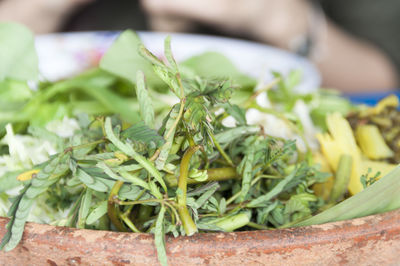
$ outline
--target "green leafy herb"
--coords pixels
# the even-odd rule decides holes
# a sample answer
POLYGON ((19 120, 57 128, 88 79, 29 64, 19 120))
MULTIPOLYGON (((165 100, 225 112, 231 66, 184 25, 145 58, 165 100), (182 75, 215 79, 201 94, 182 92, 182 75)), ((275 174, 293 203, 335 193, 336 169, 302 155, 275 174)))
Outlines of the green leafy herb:
MULTIPOLYGON (((11 123, 29 137, 44 138, 59 152, 30 169, 31 163, 7 172, 0 178, 1 204, 10 188, 23 187, 9 209, 10 220, 0 248, 13 249, 21 239, 25 223, 32 207, 36 217, 44 213, 45 221, 56 225, 105 230, 154 233, 159 262, 167 266, 165 235, 191 235, 197 232, 265 229, 314 224, 357 217, 399 208, 399 168, 372 184, 364 177, 366 190, 328 209, 332 204, 343 199, 352 158, 342 157, 331 197, 325 201, 313 191, 320 182, 323 186, 331 174, 321 172, 319 165, 314 164, 305 136, 306 126, 293 111, 298 100, 317 106, 324 102, 313 94, 303 95, 294 93, 293 89, 301 78, 300 72, 291 72, 287 78, 275 73, 276 78, 270 85, 250 95, 248 89, 254 89, 254 80, 240 73, 224 56, 214 53, 207 53, 178 64, 173 57, 170 38, 165 39, 165 61, 159 58, 144 47, 132 31, 123 32, 101 61, 101 68, 55 83, 41 83, 37 92, 27 92, 24 84, 0 84, 8 90, 3 94, 10 98, 11 88, 17 86, 23 97, 15 100, 16 105, 0 106, 0 123, 11 123), (249 125, 246 117, 250 107, 280 120, 289 127, 306 146, 305 151, 300 149, 295 141, 272 136, 260 125, 249 125), (74 117, 79 126, 70 137, 62 138, 44 128, 48 121, 67 116, 74 117), (254 99, 266 91, 272 104, 280 107, 263 108, 254 99), (236 127, 227 127, 223 121, 228 117, 235 119, 236 127), (232 98, 241 91, 247 97, 234 104, 232 98), (174 105, 163 103, 160 99, 164 97, 174 97, 174 105), (169 96, 160 95, 161 90, 169 96)), ((6 145, 0 152, 1 156, 12 156, 6 145)))

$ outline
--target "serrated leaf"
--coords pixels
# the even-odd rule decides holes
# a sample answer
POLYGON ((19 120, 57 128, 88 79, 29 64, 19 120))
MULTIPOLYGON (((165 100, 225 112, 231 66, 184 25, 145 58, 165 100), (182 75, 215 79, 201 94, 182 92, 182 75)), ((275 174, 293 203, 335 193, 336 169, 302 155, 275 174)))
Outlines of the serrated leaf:
POLYGON ((173 71, 177 73, 178 71, 178 66, 173 56, 171 46, 171 36, 167 36, 165 39, 164 44, 164 53, 167 60, 170 65, 170 67, 173 71))
POLYGON ((132 157, 141 165, 158 181, 165 191, 167 191, 167 188, 165 183, 161 175, 161 174, 148 159, 135 152, 132 147, 120 141, 115 135, 112 129, 111 120, 108 116, 106 119, 105 125, 105 129, 107 137, 116 147, 126 154, 132 157))
POLYGON ((102 192, 106 192, 109 191, 109 187, 103 182, 100 179, 93 176, 92 176, 85 171, 81 168, 78 168, 76 172, 76 177, 87 186, 92 189, 96 191, 102 192))
POLYGON ((147 182, 132 174, 128 172, 122 171, 124 172, 120 172, 121 176, 126 180, 134 185, 139 186, 148 190, 150 189, 150 188, 147 182))
MULTIPOLYGON (((33 200, 26 197, 25 194, 22 194, 20 201, 17 202, 18 206, 21 204, 25 206, 23 210, 19 210, 19 207, 16 208, 12 220, 10 220, 11 225, 7 228, 11 233, 5 236, 3 240, 2 245, 4 247, 5 251, 9 251, 15 248, 21 240, 24 229, 24 226, 28 217, 31 206, 32 208, 33 200)), ((27 190, 29 190, 29 186, 27 190)))
POLYGON ((246 118, 246 114, 245 110, 236 105, 229 104, 225 104, 224 107, 224 108, 229 115, 230 115, 236 120, 237 124, 238 125, 242 126, 247 124, 246 118))
POLYGON ((163 62, 159 59, 152 53, 142 44, 140 44, 138 50, 140 55, 152 64, 152 65, 161 67, 166 68, 166 67, 163 62))
POLYGON ((196 204, 198 207, 199 208, 203 207, 203 206, 212 196, 217 190, 219 187, 218 183, 214 183, 216 184, 212 186, 205 192, 196 200, 196 204))
POLYGON ((155 232, 155 244, 156 246, 158 259, 161 265, 165 266, 168 265, 168 260, 166 252, 165 244, 164 223, 164 217, 166 209, 164 205, 161 205, 161 208, 156 221, 155 232))
POLYGON ((86 220, 88 215, 92 200, 92 190, 89 188, 87 188, 85 192, 81 201, 80 208, 79 207, 78 217, 77 228, 85 228, 86 220))
POLYGON ((248 153, 243 160, 243 164, 244 164, 243 168, 242 177, 242 186, 239 201, 242 202, 244 201, 250 189, 252 179, 253 175, 252 174, 252 170, 255 162, 255 149, 251 145, 248 153))
POLYGON ((114 172, 115 170, 109 167, 104 163, 101 162, 97 164, 97 168, 98 167, 104 171, 110 178, 117 180, 126 181, 138 186, 142 187, 148 190, 150 189, 148 183, 133 174, 130 173, 125 171, 119 171, 118 174, 114 172))
POLYGON ((142 121, 133 125, 129 128, 123 131, 122 131, 121 135, 124 137, 136 142, 140 142, 145 144, 148 145, 152 143, 152 142, 156 144, 156 147, 159 147, 165 143, 164 139, 154 130, 150 128, 142 121))
POLYGON ((234 140, 244 135, 247 135, 254 134, 260 131, 260 128, 257 126, 240 126, 242 127, 237 127, 230 129, 224 131, 215 135, 216 140, 221 144, 230 143, 234 140))
POLYGON ((16 219, 16 213, 19 205, 23 196, 27 190, 30 186, 31 185, 27 185, 21 190, 19 195, 12 201, 12 204, 9 210, 7 215, 10 217, 10 221, 8 222, 6 227, 7 229, 7 231, 5 235, 4 235, 0 244, 0 250, 2 250, 10 240, 12 235, 11 229, 16 219))
POLYGON ((148 127, 153 128, 154 126, 154 111, 151 98, 150 97, 148 93, 148 91, 145 84, 145 77, 143 72, 142 71, 138 71, 136 75, 136 93, 138 100, 140 109, 140 113, 141 117, 144 121, 144 122, 148 127))
POLYGON ((219 184, 216 182, 209 182, 211 183, 203 184, 205 185, 199 187, 194 190, 187 192, 187 196, 189 197, 198 196, 196 195, 201 195, 209 190, 214 189, 215 186, 217 190, 219 188, 219 184))
POLYGON ((155 73, 167 84, 174 94, 178 97, 180 97, 180 86, 177 81, 175 74, 171 73, 171 72, 168 68, 164 66, 154 65, 153 68, 155 73))
POLYGON ((263 208, 258 208, 257 211, 257 223, 260 224, 265 224, 267 220, 268 216, 273 209, 278 205, 278 201, 275 201, 267 207, 263 208))
POLYGON ((108 203, 107 199, 96 204, 94 208, 87 217, 86 222, 86 224, 91 225, 95 223, 97 221, 103 216, 107 213, 107 203, 108 203))
POLYGON ((143 194, 143 189, 139 187, 134 185, 130 185, 124 184, 121 188, 118 194, 118 195, 120 199, 137 200, 140 198, 142 198, 146 195, 148 194, 144 193, 143 194))
POLYGON ((173 142, 176 129, 176 127, 174 127, 174 124, 179 115, 179 105, 175 105, 172 109, 168 119, 165 126, 165 131, 164 138, 166 142, 165 143, 162 147, 159 155, 155 162, 156 167, 160 170, 165 168, 164 167, 169 154, 172 147, 173 142), (172 131, 168 137, 167 135, 170 130, 172 131))
POLYGON ((297 170, 293 171, 282 180, 272 189, 266 194, 260 196, 250 201, 246 206, 250 208, 260 207, 264 206, 267 202, 279 194, 292 179, 296 176, 297 170))

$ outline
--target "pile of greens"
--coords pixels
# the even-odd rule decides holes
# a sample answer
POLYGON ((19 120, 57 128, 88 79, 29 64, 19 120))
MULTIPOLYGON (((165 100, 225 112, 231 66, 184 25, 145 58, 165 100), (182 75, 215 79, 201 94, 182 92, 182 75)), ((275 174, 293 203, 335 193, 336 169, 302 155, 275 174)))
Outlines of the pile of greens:
MULTIPOLYGON (((10 97, 14 97, 14 85, 26 92, 26 98, 8 110, 0 110, 0 123, 12 125, 16 130, 37 138, 51 140, 56 151, 47 160, 13 171, 8 171, 0 177, 0 194, 14 187, 22 189, 11 200, 12 204, 8 211, 9 221, 0 249, 11 250, 20 242, 29 215, 41 208, 49 215, 48 223, 71 227, 128 232, 145 232, 154 234, 158 257, 162 264, 167 264, 164 238, 165 234, 190 236, 197 232, 266 229, 321 223, 391 210, 399 207, 399 168, 355 196, 325 211, 331 205, 313 192, 313 185, 325 182, 332 174, 322 172, 319 165, 313 161, 311 148, 300 150, 295 141, 269 135, 261 126, 248 124, 245 112, 251 107, 283 118, 303 136, 304 129, 292 111, 296 101, 312 102, 313 95, 295 95, 290 90, 295 86, 298 72, 285 78, 276 73, 276 89, 268 91, 271 99, 284 104, 281 111, 259 106, 255 100, 260 91, 253 92, 255 81, 240 73, 218 54, 209 53, 178 65, 173 57, 169 37, 165 41, 165 61, 161 60, 145 48, 133 32, 127 31, 121 35, 103 58, 99 69, 92 70, 77 77, 54 83, 41 82, 36 91, 31 91, 26 82, 16 80, 31 80, 32 76, 14 76, 6 72, 3 83, 10 97), (47 122, 66 116, 74 117, 77 126, 69 137, 63 137, 44 126, 47 122), (227 68, 218 67, 218 73, 211 73, 204 60, 209 62, 210 58, 227 68), (161 96, 170 94, 178 100, 172 105, 160 100, 161 96), (235 126, 231 127, 222 122, 228 117, 233 118, 235 126), (387 190, 392 190, 393 197, 388 197, 387 190), (133 83, 135 90, 127 91, 133 83)), ((320 104, 313 109, 312 116, 324 126, 323 113, 328 113, 327 104, 320 104)), ((331 106, 342 106, 346 111, 352 108, 347 101, 340 99, 331 106)), ((323 102, 336 99, 336 95, 319 95, 323 102)), ((13 136, 11 129, 4 126, 4 133, 10 140, 13 136)), ((12 153, 11 149, 2 151, 3 154, 12 153)))

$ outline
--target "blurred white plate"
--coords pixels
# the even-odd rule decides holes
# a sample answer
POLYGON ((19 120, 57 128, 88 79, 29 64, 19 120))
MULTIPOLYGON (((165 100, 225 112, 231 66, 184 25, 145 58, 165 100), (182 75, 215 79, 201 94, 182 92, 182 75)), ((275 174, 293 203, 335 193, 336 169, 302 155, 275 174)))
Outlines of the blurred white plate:
MULTIPOLYGON (((172 41, 172 49, 175 57, 179 61, 206 51, 220 52, 226 56, 242 71, 256 78, 272 79, 270 71, 277 71, 285 74, 294 69, 301 69, 303 73, 303 81, 297 90, 305 92, 314 90, 320 86, 320 75, 314 66, 307 60, 301 57, 273 47, 258 43, 228 38, 189 34, 146 32, 138 32, 139 36, 147 48, 157 55, 162 55, 164 39, 167 35, 171 35, 172 41)), ((36 40, 36 45, 38 53, 41 73, 46 80, 55 80, 75 74, 89 67, 97 65, 101 57, 118 35, 120 32, 85 32, 83 33, 63 33, 38 36, 36 40)))

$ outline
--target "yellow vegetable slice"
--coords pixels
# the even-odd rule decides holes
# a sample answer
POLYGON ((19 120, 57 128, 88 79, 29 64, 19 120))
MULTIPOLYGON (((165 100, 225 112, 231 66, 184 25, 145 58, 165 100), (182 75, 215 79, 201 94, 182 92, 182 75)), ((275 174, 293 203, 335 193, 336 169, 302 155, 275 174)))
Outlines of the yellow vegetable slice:
POLYGON ((367 117, 373 115, 377 115, 379 114, 388 107, 392 107, 397 108, 399 107, 399 99, 395 94, 394 96, 393 94, 386 97, 380 101, 378 103, 376 106, 369 108, 366 109, 361 111, 361 117, 367 117))
POLYGON ((396 168, 397 165, 383 162, 375 161, 366 160, 362 161, 362 173, 364 174, 368 172, 368 169, 371 169, 372 173, 374 174, 378 172, 380 172, 381 173, 379 177, 379 178, 386 175, 391 171, 396 168))
POLYGON ((322 152, 327 159, 332 169, 336 172, 341 155, 347 154, 352 157, 352 166, 351 175, 348 187, 349 192, 353 195, 361 191, 363 187, 360 181, 361 172, 361 152, 357 145, 353 132, 349 123, 339 112, 327 115, 327 124, 329 133, 316 135, 320 143, 322 152))
POLYGON ((365 124, 367 125, 359 125, 356 130, 356 137, 362 151, 369 159, 376 160, 388 158, 395 156, 393 152, 387 145, 377 126, 375 125, 365 124))

